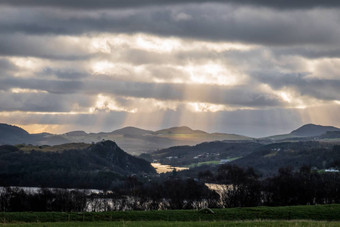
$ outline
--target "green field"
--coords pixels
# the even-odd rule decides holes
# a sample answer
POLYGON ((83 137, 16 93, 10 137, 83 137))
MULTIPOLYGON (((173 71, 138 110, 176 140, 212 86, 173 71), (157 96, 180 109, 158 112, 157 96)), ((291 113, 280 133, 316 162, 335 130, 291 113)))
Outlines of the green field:
POLYGON ((164 221, 178 222, 225 221, 261 220, 307 220, 330 221, 340 221, 340 204, 335 204, 333 205, 297 206, 275 207, 232 208, 224 209, 213 209, 214 213, 205 213, 194 210, 139 211, 132 211, 100 212, 96 213, 92 212, 75 213, 55 212, 4 212, 0 213, 0 223, 14 223, 25 222, 29 223, 50 222, 96 222, 119 221, 157 221, 155 222, 164 221))
POLYGON ((111 226, 126 227, 168 227, 189 226, 187 227, 196 226, 202 226, 221 227, 226 226, 249 227, 266 227, 277 226, 284 227, 288 226, 315 227, 333 227, 340 226, 340 222, 313 221, 300 220, 294 221, 263 221, 257 220, 255 221, 228 221, 206 222, 202 221, 198 222, 178 222, 156 221, 126 221, 104 222, 79 222, 45 223, 18 223, 4 224, 0 224, 0 226, 5 226, 12 227, 16 226, 23 227, 64 227, 68 226, 81 227, 85 226, 86 227, 96 226, 97 227, 107 227, 111 226))
MULTIPOLYGON (((212 160, 214 161, 209 161, 194 163, 191 164, 186 166, 186 167, 191 168, 199 167, 203 165, 216 165, 220 164, 221 161, 219 160, 212 160)), ((242 158, 242 156, 238 156, 240 157, 228 158, 228 159, 230 162, 238 159, 242 158)))
POLYGON ((220 160, 216 160, 214 161, 209 161, 194 163, 191 164, 186 166, 186 167, 191 168, 200 167, 198 166, 207 165, 216 165, 220 164, 220 160))

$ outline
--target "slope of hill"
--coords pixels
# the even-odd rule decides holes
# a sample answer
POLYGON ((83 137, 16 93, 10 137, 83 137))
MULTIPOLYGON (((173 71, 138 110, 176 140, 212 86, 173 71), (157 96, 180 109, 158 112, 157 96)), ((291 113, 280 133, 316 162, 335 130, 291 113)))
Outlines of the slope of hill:
POLYGON ((0 122, 0 144, 7 144, 22 143, 28 139, 29 137, 29 133, 23 129, 16 126, 14 126, 6 124, 1 124, 0 122))
POLYGON ((192 166, 196 165, 205 164, 219 163, 224 160, 226 161, 241 157, 249 154, 262 145, 257 143, 251 142, 244 142, 240 143, 235 142, 215 141, 213 142, 207 142, 203 143, 193 146, 177 146, 164 149, 153 152, 148 155, 144 155, 140 156, 149 160, 153 160, 153 161, 176 166, 192 166))
POLYGON ((19 144, 23 144, 50 145, 54 145, 67 143, 71 142, 68 139, 60 135, 56 135, 48 133, 30 134, 28 132, 21 128, 16 126, 5 124, 0 124, 0 145, 5 144, 14 145, 19 144))
POLYGON ((321 139, 340 139, 340 131, 327 131, 327 132, 323 134, 320 136, 318 137, 321 139))
POLYGON ((207 134, 206 132, 199 130, 193 130, 190 128, 185 126, 182 126, 178 127, 174 127, 166 129, 159 130, 153 133, 160 135, 164 135, 181 134, 207 134))
POLYGON ((112 134, 122 135, 129 136, 141 136, 150 135, 154 132, 153 131, 141 129, 134 127, 124 127, 124 128, 113 131, 112 134))
POLYGON ((120 149, 117 144, 111 141, 103 141, 92 145, 86 144, 69 144, 54 146, 20 146, 18 147, 7 145, 0 146, 0 179, 1 185, 35 186, 54 187, 99 188, 109 188, 115 181, 119 181, 124 176, 135 174, 154 174, 155 170, 149 162, 132 156, 120 149))
POLYGON ((261 138, 260 140, 267 143, 278 142, 301 141, 305 141, 322 139, 321 136, 322 136, 328 132, 340 132, 340 129, 332 126, 326 126, 311 124, 307 124, 302 126, 288 134, 270 136, 265 138, 261 138))
POLYGON ((289 133, 295 136, 307 137, 311 137, 320 136, 328 132, 335 131, 340 131, 340 129, 332 126, 324 126, 311 124, 307 124, 289 133))
POLYGON ((243 167, 252 167, 266 176, 276 174, 279 168, 286 167, 291 167, 297 169, 305 165, 319 169, 331 168, 333 163, 340 160, 340 147, 329 143, 322 143, 315 141, 310 141, 308 142, 294 142, 274 143, 269 145, 265 145, 259 148, 250 154, 231 163, 243 167))
POLYGON ((202 142, 205 142, 219 140, 228 140, 232 141, 239 140, 239 141, 252 140, 252 138, 244 136, 234 134, 218 133, 208 133, 201 130, 192 130, 191 128, 184 126, 180 126, 182 127, 174 127, 166 129, 164 129, 154 132, 153 135, 161 137, 171 138, 175 138, 179 140, 184 140, 188 139, 195 140, 202 142))
POLYGON ((74 131, 59 135, 49 134, 50 133, 33 134, 29 134, 24 130, 14 126, 4 124, 0 126, 0 144, 23 144, 46 145, 55 145, 74 142, 77 143, 93 143, 105 140, 111 140, 116 142, 126 151, 131 154, 137 155, 146 152, 148 152, 173 146, 190 145, 195 145, 200 143, 219 140, 244 141, 252 140, 252 138, 233 134, 215 133, 208 133, 198 130, 193 130, 187 127, 177 127, 156 131, 145 130, 133 127, 127 127, 113 131, 114 132, 87 133, 83 131, 74 131))

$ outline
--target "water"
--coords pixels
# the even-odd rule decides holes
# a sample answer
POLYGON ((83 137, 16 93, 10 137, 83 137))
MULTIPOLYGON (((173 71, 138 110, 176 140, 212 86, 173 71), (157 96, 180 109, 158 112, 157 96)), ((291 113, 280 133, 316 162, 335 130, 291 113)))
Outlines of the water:
POLYGON ((187 170, 190 168, 184 167, 176 167, 169 165, 164 165, 160 163, 151 163, 152 166, 156 169, 157 173, 162 173, 171 172, 175 169, 177 170, 175 171, 180 171, 187 170))

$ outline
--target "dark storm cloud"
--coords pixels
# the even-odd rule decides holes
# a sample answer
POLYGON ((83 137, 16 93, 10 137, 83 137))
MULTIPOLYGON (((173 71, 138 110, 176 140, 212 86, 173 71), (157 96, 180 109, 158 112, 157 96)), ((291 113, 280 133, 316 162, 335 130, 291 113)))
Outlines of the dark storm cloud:
MULTIPOLYGON (((82 11, 77 12, 36 8, 28 8, 24 11, 10 8, 2 9, 0 17, 0 32, 9 33, 19 32, 33 34, 81 34, 106 32, 119 33, 130 33, 142 32, 165 36, 177 36, 198 39, 224 41, 231 41, 270 45, 325 44, 340 44, 340 32, 339 27, 340 17, 337 11, 320 9, 313 11, 291 11, 279 12, 274 10, 247 8, 238 8, 228 5, 224 6, 209 4, 205 6, 189 5, 185 7, 146 8, 127 10, 107 10, 90 12, 82 11)), ((19 49, 12 45, 8 52, 19 49)), ((3 53, 7 47, 2 47, 3 53)), ((25 45, 23 48, 30 48, 25 45)))
POLYGON ((66 124, 71 123, 74 128, 78 130, 85 130, 89 132, 109 131, 113 131, 113 129, 118 129, 124 120, 127 113, 125 112, 100 112, 95 114, 85 114, 81 113, 76 115, 69 114, 71 115, 59 114, 58 113, 51 115, 40 115, 29 113, 26 114, 24 119, 22 119, 22 113, 13 113, 7 116, 2 116, 6 121, 18 124, 55 124, 62 125, 66 124), (101 120, 99 124, 98 120, 99 117, 101 120))
MULTIPOLYGON (((88 59, 91 55, 85 49, 62 40, 54 37, 48 36, 43 37, 39 36, 29 36, 21 34, 13 33, 15 34, 1 34, 0 30, 0 55, 5 56, 23 56, 21 57, 32 56, 42 58, 50 59, 71 60, 77 60, 88 59)), ((27 21, 22 23, 28 23, 27 21)))
POLYGON ((16 66, 12 63, 9 61, 5 59, 0 59, 0 76, 1 78, 1 74, 4 73, 10 72, 12 71, 16 71, 18 69, 17 66, 16 66))
POLYGON ((52 80, 33 78, 21 78, 7 77, 5 78, 0 78, 0 90, 4 90, 6 91, 11 89, 12 88, 17 88, 30 89, 48 91, 49 93, 62 94, 72 94, 77 92, 81 90, 83 82, 78 81, 62 80, 52 80))
POLYGON ((68 95, 58 94, 60 95, 45 93, 14 93, 7 92, 1 93, 0 106, 0 111, 22 111, 45 112, 66 112, 73 111, 75 104, 81 110, 85 108, 86 112, 93 103, 94 99, 88 96, 80 95, 68 95))
POLYGON ((264 72, 260 75, 256 75, 253 77, 259 79, 263 83, 270 85, 272 88, 277 89, 287 88, 294 89, 298 93, 303 96, 308 96, 322 100, 340 100, 340 92, 339 94, 340 86, 340 80, 332 79, 328 79, 308 78, 307 75, 309 74, 283 74, 277 73, 274 75, 266 75, 264 72))
POLYGON ((302 56, 309 59, 326 58, 340 58, 340 48, 336 47, 332 46, 334 47, 318 47, 320 48, 312 47, 302 47, 282 48, 273 48, 273 53, 277 55, 286 56, 302 56))
POLYGON ((87 77, 92 76, 87 72, 82 70, 77 68, 78 69, 56 69, 48 67, 46 68, 44 68, 40 73, 39 71, 39 75, 44 76, 48 75, 55 76, 58 78, 63 79, 76 80, 80 79, 84 79, 87 77))
MULTIPOLYGON (((12 63, 9 61, 5 59, 0 59, 0 78, 5 78, 10 77, 12 73, 18 70, 17 66, 12 63)), ((1 88, 1 84, 0 86, 1 88)))
POLYGON ((282 9, 298 9, 302 8, 325 7, 339 7, 340 5, 339 1, 335 0, 328 0, 324 1, 316 0, 301 0, 297 1, 283 0, 211 0, 213 1, 207 0, 142 0, 144 1, 136 0, 126 0, 122 1, 116 0, 84 0, 80 1, 72 0, 2 0, 0 4, 13 6, 46 7, 58 7, 62 8, 83 9, 90 9, 113 8, 133 8, 137 7, 158 6, 166 5, 183 4, 195 4, 215 2, 222 3, 232 3, 242 5, 250 5, 264 7, 270 7, 282 9))
POLYGON ((41 90, 56 94, 68 94, 72 96, 75 94, 80 94, 95 95, 101 93, 105 94, 122 96, 140 98, 151 98, 165 101, 169 100, 180 101, 203 102, 236 106, 261 107, 282 105, 283 103, 276 96, 257 91, 255 87, 247 86, 226 87, 215 85, 202 85, 194 84, 188 85, 184 84, 148 83, 128 82, 105 80, 88 80, 84 82, 78 81, 72 81, 48 80, 29 78, 31 79, 15 78, 7 78, 5 79, 0 79, 0 89, 7 90, 14 88, 30 89, 41 90))

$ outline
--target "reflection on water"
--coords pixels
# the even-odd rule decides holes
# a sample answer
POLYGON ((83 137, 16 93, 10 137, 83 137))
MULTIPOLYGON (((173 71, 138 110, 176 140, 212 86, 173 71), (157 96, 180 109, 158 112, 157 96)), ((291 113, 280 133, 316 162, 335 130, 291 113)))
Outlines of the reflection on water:
POLYGON ((152 166, 156 169, 157 173, 161 173, 172 172, 175 168, 176 170, 177 171, 181 171, 189 169, 190 168, 184 167, 174 167, 170 165, 164 165, 160 163, 151 163, 152 166))

